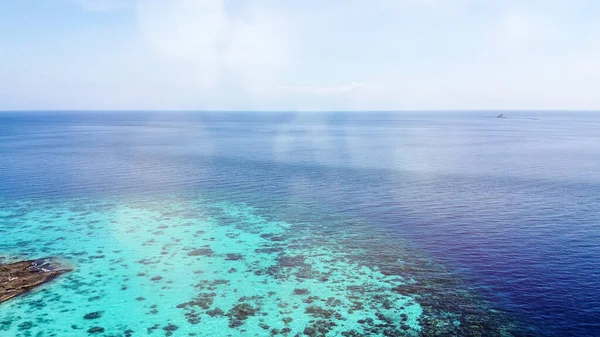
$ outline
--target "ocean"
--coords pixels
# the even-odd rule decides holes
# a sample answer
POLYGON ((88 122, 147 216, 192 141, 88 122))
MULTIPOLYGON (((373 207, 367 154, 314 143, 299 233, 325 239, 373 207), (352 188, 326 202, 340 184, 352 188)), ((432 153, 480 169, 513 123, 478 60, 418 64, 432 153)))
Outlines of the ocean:
POLYGON ((21 111, 0 113, 0 263, 54 256, 75 270, 28 294, 0 304, 0 336, 400 336, 600 336, 600 114, 592 112, 546 111, 268 112, 21 111))

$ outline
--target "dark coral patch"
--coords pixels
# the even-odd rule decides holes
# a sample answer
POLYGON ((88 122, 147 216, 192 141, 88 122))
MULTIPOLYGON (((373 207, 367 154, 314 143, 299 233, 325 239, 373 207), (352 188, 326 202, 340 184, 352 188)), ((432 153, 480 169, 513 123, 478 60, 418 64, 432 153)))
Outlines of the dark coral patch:
POLYGON ((225 260, 234 261, 243 259, 243 255, 235 253, 229 253, 228 255, 227 253, 225 260))
POLYGON ((248 317, 253 316, 256 314, 257 310, 250 305, 246 303, 236 304, 229 312, 228 315, 229 316, 238 320, 246 320, 248 317))
POLYGON ((208 248, 199 248, 201 249, 196 249, 187 253, 188 256, 211 256, 215 253, 214 252, 212 249, 208 248))
POLYGON ((18 326, 19 330, 28 330, 33 327, 33 323, 29 321, 25 321, 27 322, 20 323, 18 326))
POLYGON ((218 316, 222 316, 226 314, 220 308, 216 308, 214 309, 208 310, 207 309, 206 314, 212 317, 218 316))
POLYGON ((92 312, 84 315, 84 319, 89 320, 93 319, 97 319, 101 317, 102 313, 103 312, 92 312))
POLYGON ((87 330, 88 333, 91 334, 103 333, 106 330, 102 327, 96 326, 87 330))
POLYGON ((244 324, 242 321, 238 320, 234 320, 236 319, 230 321, 228 326, 231 328, 235 328, 240 326, 244 324))
POLYGON ((324 309, 320 307, 315 305, 310 305, 312 306, 308 306, 305 310, 306 313, 314 317, 319 318, 323 318, 330 319, 335 312, 336 311, 332 310, 324 309))
POLYGON ((285 237, 269 233, 265 233, 265 234, 260 235, 261 238, 272 241, 277 242, 285 241, 285 237))
POLYGON ((185 314, 185 316, 189 323, 194 325, 200 323, 201 319, 199 314, 195 311, 192 311, 185 314))
MULTIPOLYGON (((303 333, 310 337, 318 337, 327 336, 327 335, 333 327, 338 326, 335 322, 323 320, 318 320, 309 326, 304 329, 303 333)), ((393 334, 388 336, 394 336, 393 334)))
POLYGON ((163 331, 164 329, 166 332, 165 336, 172 336, 174 332, 175 331, 179 329, 180 328, 176 325, 172 324, 168 324, 167 326, 163 327, 163 331))
POLYGON ((294 290, 294 295, 305 295, 309 293, 309 290, 305 288, 297 288, 295 289, 294 290))
POLYGON ((197 306, 203 309, 209 309, 213 302, 216 295, 217 294, 213 292, 211 293, 202 293, 200 294, 195 298, 191 301, 190 301, 177 305, 177 308, 185 308, 190 307, 197 306))

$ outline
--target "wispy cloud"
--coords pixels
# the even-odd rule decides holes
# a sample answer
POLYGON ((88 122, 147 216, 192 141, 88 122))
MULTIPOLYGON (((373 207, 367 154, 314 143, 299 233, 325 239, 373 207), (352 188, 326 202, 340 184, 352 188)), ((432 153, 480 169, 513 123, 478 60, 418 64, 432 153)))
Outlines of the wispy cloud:
POLYGON ((309 94, 316 95, 332 95, 349 92, 358 89, 361 85, 355 82, 351 82, 353 83, 336 86, 282 86, 266 87, 254 86, 250 88, 253 92, 268 93, 278 93, 276 92, 291 93, 309 94))
POLYGON ((125 9, 129 9, 133 8, 136 4, 136 0, 68 0, 73 2, 78 5, 79 5, 87 11, 106 12, 125 9))

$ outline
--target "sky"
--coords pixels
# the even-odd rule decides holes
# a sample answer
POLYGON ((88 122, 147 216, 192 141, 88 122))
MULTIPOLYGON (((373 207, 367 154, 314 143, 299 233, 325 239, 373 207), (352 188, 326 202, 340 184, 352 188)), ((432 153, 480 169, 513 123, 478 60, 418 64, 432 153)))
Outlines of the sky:
POLYGON ((592 0, 191 0, 0 0, 0 110, 145 110, 289 110, 293 111, 358 110, 568 109, 599 110, 600 104, 600 1, 592 0))

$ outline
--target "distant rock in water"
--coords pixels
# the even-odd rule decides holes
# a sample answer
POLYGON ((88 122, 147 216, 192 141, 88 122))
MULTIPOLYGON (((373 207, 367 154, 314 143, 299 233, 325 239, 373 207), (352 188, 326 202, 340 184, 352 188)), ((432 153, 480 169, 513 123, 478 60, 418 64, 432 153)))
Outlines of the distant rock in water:
POLYGON ((42 259, 38 260, 33 260, 4 264, 0 264, 0 303, 27 292, 54 279, 59 276, 72 270, 63 266, 56 261, 51 259, 42 259))
POLYGON ((501 114, 496 117, 498 118, 504 118, 506 117, 502 114, 501 114))

